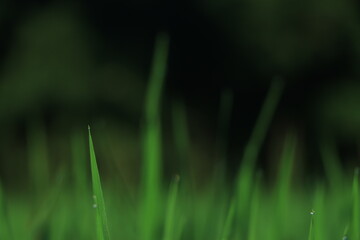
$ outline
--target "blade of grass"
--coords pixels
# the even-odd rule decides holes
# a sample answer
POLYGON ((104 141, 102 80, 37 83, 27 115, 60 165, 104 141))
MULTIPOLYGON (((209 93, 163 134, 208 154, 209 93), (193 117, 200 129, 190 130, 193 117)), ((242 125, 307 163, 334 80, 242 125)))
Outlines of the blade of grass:
POLYGON ((149 240, 154 238, 158 224, 161 196, 160 198, 161 191, 160 190, 162 149, 161 144, 161 127, 160 112, 161 98, 166 72, 169 40, 167 34, 158 34, 155 45, 155 51, 150 75, 149 84, 146 97, 145 112, 144 138, 143 160, 144 160, 142 177, 143 197, 142 208, 140 220, 140 239, 145 240, 149 240))
POLYGON ((255 169, 255 164, 261 147, 272 118, 281 95, 283 88, 283 81, 280 79, 275 79, 272 84, 262 107, 258 118, 251 136, 245 148, 241 163, 237 176, 236 185, 237 183, 237 189, 238 206, 239 214, 242 215, 247 208, 248 203, 250 195, 249 193, 252 185, 253 177, 255 169))
POLYGON ((175 214, 176 209, 176 205, 178 190, 178 186, 180 178, 179 175, 175 176, 173 181, 170 187, 168 198, 166 213, 165 224, 164 231, 164 235, 163 239, 166 240, 174 240, 175 228, 176 212, 175 214))
POLYGON ((93 191, 94 203, 94 207, 96 210, 97 236, 97 240, 109 240, 110 236, 106 212, 104 199, 103 194, 100 177, 98 169, 97 164, 93 142, 90 129, 90 126, 88 126, 89 143, 90 155, 90 159, 91 171, 93 191))
POLYGON ((353 184, 353 191, 352 189, 353 197, 353 205, 352 214, 353 212, 352 222, 353 230, 352 228, 353 234, 353 239, 356 240, 360 240, 360 209, 359 190, 359 168, 356 168, 354 173, 353 184))

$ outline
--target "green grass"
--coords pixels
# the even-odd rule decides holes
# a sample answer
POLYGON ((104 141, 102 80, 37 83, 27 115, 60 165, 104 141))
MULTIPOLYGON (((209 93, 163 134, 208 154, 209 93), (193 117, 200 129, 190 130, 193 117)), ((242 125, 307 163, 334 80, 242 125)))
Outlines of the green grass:
MULTIPOLYGON (((165 161, 163 135, 162 101, 166 74, 169 40, 167 35, 161 34, 156 38, 154 56, 145 100, 141 140, 143 144, 139 151, 142 156, 141 163, 135 162, 138 181, 132 185, 112 175, 110 169, 116 160, 109 161, 108 152, 102 148, 102 137, 110 134, 98 132, 114 130, 94 127, 94 144, 90 129, 80 128, 70 131, 68 146, 69 152, 68 161, 62 161, 55 167, 49 164, 49 141, 43 124, 39 121, 33 121, 28 130, 28 191, 12 191, 9 185, 0 185, 0 240, 59 240, 63 239, 94 240, 122 239, 127 240, 263 240, 317 240, 340 239, 345 236, 359 240, 360 228, 359 171, 355 170, 353 178, 346 177, 348 169, 340 168, 338 153, 331 139, 321 139, 320 149, 326 178, 314 178, 311 183, 297 175, 302 170, 300 151, 301 142, 296 131, 288 130, 283 142, 279 142, 279 159, 273 159, 277 164, 274 177, 259 168, 257 162, 284 86, 281 79, 274 78, 247 143, 244 148, 235 180, 227 179, 223 161, 230 158, 227 154, 228 136, 234 96, 227 89, 221 94, 216 139, 217 144, 214 158, 221 163, 213 175, 207 174, 204 182, 195 186, 192 178, 197 177, 189 165, 197 165, 191 161, 193 144, 188 125, 188 117, 184 102, 178 99, 172 103, 171 115, 174 151, 165 161), (178 175, 169 180, 163 169, 164 163, 172 163, 172 157, 178 160, 181 181, 178 175), (316 214, 308 215, 312 208, 316 214), (89 145, 85 144, 88 136, 89 145), (128 189, 133 193, 130 197, 128 189)), ((112 142, 107 139, 105 145, 112 142)))
POLYGON ((98 169, 97 164, 92 138, 90 130, 90 126, 88 127, 89 135, 89 143, 90 155, 91 175, 92 179, 93 197, 94 202, 92 207, 96 209, 96 231, 98 240, 109 240, 110 236, 106 211, 105 207, 105 203, 98 169))
POLYGON ((142 185, 143 189, 142 204, 142 217, 140 220, 140 229, 141 239, 146 240, 154 239, 156 229, 158 226, 159 213, 162 200, 161 193, 162 150, 161 127, 161 101, 162 91, 165 79, 169 44, 168 36, 165 34, 159 34, 156 39, 154 56, 153 59, 153 64, 151 69, 148 90, 146 95, 145 110, 144 137, 143 158, 144 160, 143 165, 142 185))

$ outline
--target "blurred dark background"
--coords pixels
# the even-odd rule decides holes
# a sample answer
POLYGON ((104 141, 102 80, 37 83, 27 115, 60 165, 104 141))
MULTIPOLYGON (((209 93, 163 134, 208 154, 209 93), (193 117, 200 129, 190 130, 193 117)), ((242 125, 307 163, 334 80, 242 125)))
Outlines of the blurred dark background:
POLYGON ((261 154, 260 166, 268 171, 270 177, 276 164, 272 157, 282 144, 288 129, 295 129, 300 140, 299 163, 308 172, 322 172, 319 147, 322 138, 331 139, 343 162, 344 167, 357 165, 359 156, 360 124, 360 4, 353 0, 314 0, 302 1, 280 0, 265 0, 157 1, 38 1, 0 0, 0 122, 1 126, 0 145, 0 177, 7 184, 20 185, 27 176, 29 140, 29 131, 43 132, 53 171, 71 156, 68 149, 69 135, 80 127, 86 135, 87 124, 91 123, 99 157, 104 159, 111 158, 116 159, 101 168, 110 173, 113 165, 122 170, 122 177, 129 183, 137 184, 141 153, 141 127, 144 99, 156 35, 165 31, 170 37, 170 50, 168 70, 163 100, 163 121, 165 144, 165 175, 179 171, 173 153, 171 114, 172 103, 177 100, 184 103, 190 135, 190 161, 200 179, 204 179, 216 169, 218 159, 214 158, 221 93, 227 89, 234 95, 229 126, 227 157, 226 164, 230 178, 235 174, 244 145, 248 139, 274 75, 285 80, 285 89, 261 154))

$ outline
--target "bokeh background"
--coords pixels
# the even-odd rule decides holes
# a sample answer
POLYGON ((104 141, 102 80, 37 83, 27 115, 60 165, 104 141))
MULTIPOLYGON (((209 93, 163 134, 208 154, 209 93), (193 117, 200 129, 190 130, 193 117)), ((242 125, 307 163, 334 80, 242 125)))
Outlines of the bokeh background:
POLYGON ((162 112, 164 152, 164 179, 182 171, 192 172, 195 182, 201 186, 220 169, 225 169, 230 182, 236 174, 243 148, 249 137, 267 92, 274 77, 281 77, 286 85, 262 150, 259 165, 270 180, 276 173, 276 160, 288 129, 296 130, 299 141, 296 173, 300 179, 323 174, 321 146, 324 141, 340 154, 343 168, 349 169, 358 164, 360 136, 360 4, 353 0, 307 0, 303 1, 273 0, 151 1, 144 0, 128 1, 48 1, 0 0, 0 177, 7 189, 16 191, 26 189, 31 167, 28 160, 34 157, 48 159, 48 166, 42 166, 50 177, 60 168, 71 160, 71 136, 75 132, 86 137, 87 125, 91 125, 103 180, 116 176, 128 186, 138 186, 141 163, 141 133, 144 114, 144 103, 156 35, 160 32, 166 32, 170 38, 169 62, 162 103, 162 112), (189 150, 185 163, 177 157, 173 137, 175 128, 173 110, 177 105, 185 114, 188 128, 189 150), (229 99, 230 115, 224 136, 226 159, 218 159, 219 118, 223 96, 229 99))

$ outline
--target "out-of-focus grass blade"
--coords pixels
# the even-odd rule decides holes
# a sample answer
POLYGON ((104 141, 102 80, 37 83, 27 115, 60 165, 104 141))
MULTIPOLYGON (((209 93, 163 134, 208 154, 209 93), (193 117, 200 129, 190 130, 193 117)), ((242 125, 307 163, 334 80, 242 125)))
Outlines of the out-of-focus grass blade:
POLYGON ((252 184, 256 161, 262 144, 279 100, 283 89, 283 83, 282 79, 275 79, 272 84, 263 105, 251 136, 246 146, 245 147, 240 168, 237 175, 237 187, 238 209, 240 214, 243 214, 246 208, 250 197, 249 195, 252 184))
POLYGON ((7 215, 7 210, 5 202, 4 191, 3 192, 1 181, 0 183, 0 239, 12 240, 13 238, 11 229, 9 219, 7 215))
POLYGON ((28 130, 28 156, 29 162, 30 180, 37 194, 38 194, 46 190, 50 179, 49 175, 49 169, 47 155, 47 150, 46 133, 44 128, 44 124, 38 119, 37 119, 30 122, 28 130))
POLYGON ((143 160, 144 160, 142 177, 143 197, 142 208, 140 218, 140 239, 145 240, 149 240, 154 238, 158 224, 161 196, 160 198, 161 174, 161 161, 162 157, 161 136, 161 124, 160 115, 161 98, 166 72, 168 53, 169 37, 165 34, 159 34, 156 40, 155 49, 147 92, 146 98, 145 109, 144 137, 143 160))
POLYGON ((168 198, 167 207, 166 211, 164 236, 163 239, 166 240, 174 240, 175 235, 176 231, 175 227, 176 221, 176 212, 175 214, 176 209, 176 205, 178 190, 178 186, 180 178, 178 175, 176 175, 170 187, 168 198))
POLYGON ((109 240, 110 236, 106 212, 105 205, 102 188, 98 169, 97 164, 93 142, 90 129, 90 126, 88 126, 89 143, 90 155, 90 159, 91 171, 93 191, 94 205, 93 205, 96 210, 97 235, 98 240, 109 240))
POLYGON ((353 207, 352 211, 353 213, 352 220, 352 224, 353 230, 352 228, 353 235, 353 239, 356 240, 360 240, 360 208, 359 189, 359 168, 356 168, 354 173, 353 186, 353 207))

